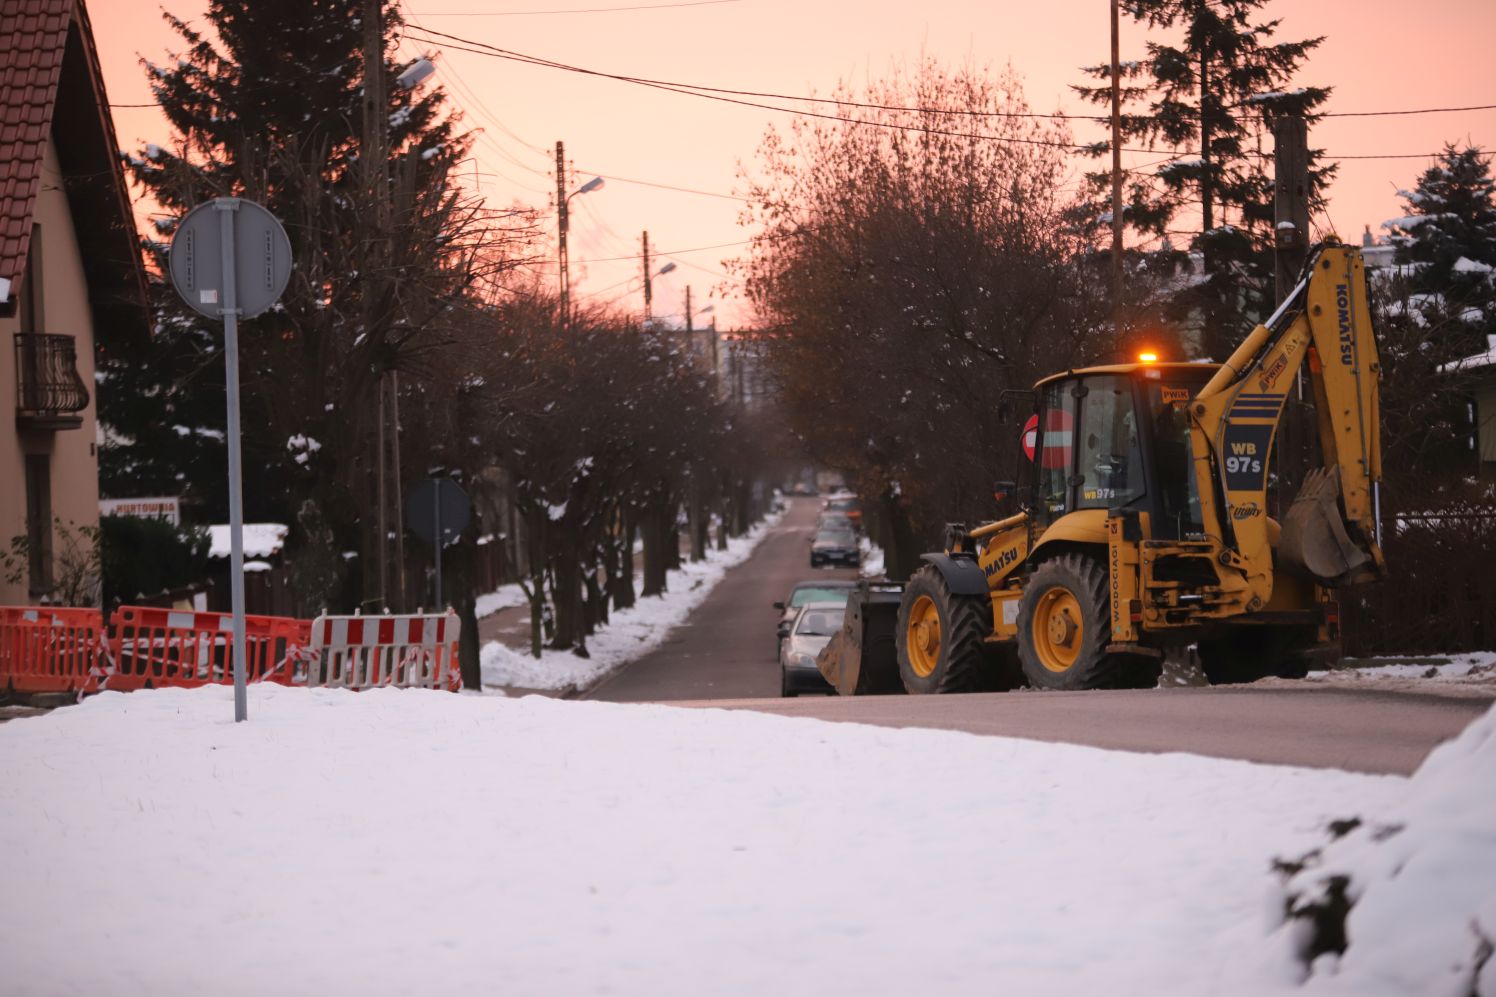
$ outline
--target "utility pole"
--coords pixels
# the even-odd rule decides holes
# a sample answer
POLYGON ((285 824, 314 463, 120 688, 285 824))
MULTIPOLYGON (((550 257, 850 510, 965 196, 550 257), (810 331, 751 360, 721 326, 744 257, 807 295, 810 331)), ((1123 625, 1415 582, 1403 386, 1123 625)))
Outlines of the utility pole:
POLYGON ((652 325, 652 291, 650 261, 649 237, 646 229, 643 233, 643 267, 645 311, 644 326, 648 330, 652 325))
MULTIPOLYGON (((367 240, 363 266, 362 318, 364 335, 373 341, 377 314, 378 283, 384 271, 385 241, 389 227, 388 178, 388 120, 385 97, 382 0, 365 0, 362 21, 364 32, 363 46, 364 82, 362 105, 363 143, 360 156, 365 191, 373 207, 372 232, 367 240)), ((385 436, 387 417, 386 405, 387 371, 378 371, 378 392, 376 446, 377 501, 377 557, 380 609, 387 604, 389 593, 389 572, 386 463, 388 456, 385 436)))
POLYGON ((1280 303, 1293 288, 1307 257, 1309 226, 1309 179, 1306 122, 1299 116, 1289 116, 1279 120, 1274 124, 1275 147, 1275 225, 1274 242, 1276 299, 1280 303))
MULTIPOLYGON (((1309 178, 1306 122, 1300 116, 1288 116, 1274 124, 1275 206, 1274 253, 1276 302, 1280 303, 1291 293, 1307 259, 1309 227, 1309 178)), ((1295 376, 1296 390, 1287 398, 1278 440, 1279 489, 1276 512, 1281 516, 1285 499, 1300 487, 1309 466, 1312 427, 1315 423, 1311 401, 1305 398, 1303 376, 1300 370, 1295 376)))
POLYGON ((1115 343, 1120 346, 1123 333, 1123 235, 1124 231, 1121 156, 1120 91, 1120 55, 1119 0, 1110 0, 1111 38, 1111 136, 1112 158, 1112 210, 1111 289, 1115 343))
POLYGON ((560 302, 559 323, 564 333, 569 321, 569 260, 567 244, 567 236, 569 224, 568 213, 568 201, 566 193, 566 174, 563 143, 557 140, 556 153, 557 204, 559 229, 559 264, 560 302))

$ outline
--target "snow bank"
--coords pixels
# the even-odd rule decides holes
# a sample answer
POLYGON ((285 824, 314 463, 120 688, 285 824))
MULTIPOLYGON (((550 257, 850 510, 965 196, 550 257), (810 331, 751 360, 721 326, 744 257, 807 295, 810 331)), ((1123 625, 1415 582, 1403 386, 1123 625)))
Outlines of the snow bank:
MULTIPOLYGON (((360 693, 253 685, 247 723, 234 725, 229 688, 103 694, 49 715, 0 723, 0 849, 7 862, 0 912, 0 991, 26 993, 281 995, 489 994, 744 995, 1220 994, 1232 927, 1246 922, 1262 946, 1264 871, 1273 857, 1312 848, 1327 817, 1388 812, 1408 780, 1176 755, 1137 755, 1059 744, 796 720, 751 713, 384 689, 360 693)), ((1440 799, 1473 818, 1486 804, 1462 798, 1452 767, 1440 799)), ((1408 825, 1426 859, 1438 857, 1431 831, 1408 825)), ((1475 764, 1468 737, 1445 761, 1475 764)), ((1488 744, 1473 775, 1489 788, 1488 744)), ((1450 857, 1479 857, 1449 836, 1450 857)), ((1438 914, 1424 894, 1416 914, 1438 914)))
POLYGON ((1341 837, 1303 859, 1303 868, 1286 884, 1286 900, 1304 915, 1291 920, 1273 937, 1277 950, 1298 965, 1317 954, 1302 992, 1315 995, 1423 994, 1456 997, 1496 994, 1496 803, 1496 710, 1495 706, 1457 738, 1438 747, 1412 777, 1405 793, 1392 806, 1347 811, 1341 837), (1336 939, 1314 929, 1307 914, 1350 902, 1348 917, 1325 915, 1332 930, 1344 929, 1344 955, 1315 952, 1336 939))
POLYGON ((707 561, 683 564, 682 568, 669 573, 665 595, 639 599, 634 607, 611 613, 608 625, 587 639, 588 659, 581 658, 570 651, 544 650, 540 659, 491 641, 479 651, 483 684, 488 685, 547 690, 589 686, 608 673, 645 654, 663 642, 671 629, 680 624, 709 594, 728 569, 747 559, 764 535, 780 521, 784 510, 779 510, 751 529, 744 537, 729 539, 727 551, 707 550, 707 561))

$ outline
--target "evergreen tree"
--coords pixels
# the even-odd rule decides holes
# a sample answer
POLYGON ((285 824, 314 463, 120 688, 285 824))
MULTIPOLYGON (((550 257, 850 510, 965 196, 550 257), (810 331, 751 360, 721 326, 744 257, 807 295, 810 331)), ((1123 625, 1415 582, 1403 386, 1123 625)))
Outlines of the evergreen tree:
MULTIPOLYGON (((281 303, 240 327, 247 516, 294 524, 312 520, 330 529, 339 550, 366 550, 372 537, 363 513, 370 501, 378 384, 387 370, 419 370, 447 340, 453 305, 502 261, 482 208, 452 182, 448 170, 466 155, 470 139, 457 132, 440 88, 412 90, 394 82, 403 67, 388 60, 401 22, 396 2, 384 0, 385 105, 388 124, 388 229, 381 232, 374 194, 362 166, 363 0, 212 0, 202 30, 166 14, 187 48, 164 65, 145 64, 152 88, 175 134, 171 141, 126 158, 131 172, 165 213, 147 247, 160 273, 166 273, 166 241, 185 211, 214 196, 245 196, 265 205, 284 222, 296 267, 281 303)), ((220 431, 223 423, 221 324, 190 312, 167 285, 159 285, 155 339, 139 355, 102 356, 102 411, 112 437, 104 459, 109 489, 154 491, 186 476, 180 491, 205 500, 211 517, 224 517, 220 431)), ((329 593, 300 593, 312 605, 322 604, 329 593)))
MULTIPOLYGON (((1147 243, 1165 246, 1151 255, 1169 255, 1167 238, 1198 210, 1198 229, 1191 234, 1190 248, 1203 256, 1204 280, 1185 283, 1169 302, 1168 315, 1175 320, 1202 323, 1201 351, 1210 358, 1225 359, 1248 325, 1270 311, 1273 282, 1274 183, 1271 174, 1272 131, 1275 120, 1292 114, 1312 122, 1330 90, 1316 87, 1289 87, 1296 71, 1323 38, 1286 42, 1273 40, 1280 21, 1258 19, 1268 0, 1124 0, 1123 9, 1134 21, 1181 38, 1181 45, 1148 40, 1147 58, 1122 64, 1122 142, 1187 151, 1149 173, 1133 171, 1124 193, 1124 220, 1147 243)), ((1094 197, 1083 210, 1092 232, 1110 224, 1110 172, 1089 174, 1094 197)), ((1100 84, 1075 87, 1086 100, 1104 106, 1110 103, 1110 62, 1083 68, 1085 74, 1100 84)), ((1317 207, 1334 167, 1317 166, 1318 150, 1311 150, 1311 207, 1317 207)), ((1096 156, 1110 151, 1109 142, 1091 147, 1096 156)))
POLYGON ((1409 214, 1384 223, 1395 246, 1405 309, 1416 309, 1424 323, 1450 319, 1456 349, 1485 349, 1485 333, 1496 333, 1496 205, 1496 190, 1484 152, 1478 147, 1459 148, 1449 143, 1441 153, 1436 164, 1421 174, 1413 191, 1398 191, 1409 214))

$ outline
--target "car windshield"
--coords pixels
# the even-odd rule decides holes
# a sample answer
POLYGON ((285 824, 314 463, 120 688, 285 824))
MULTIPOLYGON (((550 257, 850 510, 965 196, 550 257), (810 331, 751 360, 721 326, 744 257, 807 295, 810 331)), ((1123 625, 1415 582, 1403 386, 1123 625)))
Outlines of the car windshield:
POLYGON ((790 607, 797 608, 811 602, 839 602, 844 604, 849 597, 849 590, 844 588, 824 587, 802 587, 795 590, 790 601, 790 607))
POLYGON ((795 631, 797 635, 808 636, 832 636, 840 629, 843 614, 834 610, 817 610, 806 610, 801 616, 795 631))
POLYGON ((817 542, 851 546, 855 545, 856 541, 854 536, 851 532, 845 531, 827 530, 819 533, 816 538, 817 542))

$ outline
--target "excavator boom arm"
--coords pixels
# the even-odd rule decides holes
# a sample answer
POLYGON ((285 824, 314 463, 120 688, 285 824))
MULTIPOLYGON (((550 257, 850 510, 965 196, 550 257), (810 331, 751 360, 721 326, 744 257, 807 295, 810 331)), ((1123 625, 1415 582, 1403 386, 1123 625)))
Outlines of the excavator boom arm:
POLYGON ((1266 509, 1270 453, 1286 399, 1296 383, 1295 373, 1306 366, 1317 406, 1322 466, 1311 472, 1284 523, 1279 558, 1329 585, 1379 573, 1382 563, 1378 529, 1380 466, 1379 358, 1370 316, 1364 265, 1358 249, 1328 244, 1314 254, 1305 276, 1272 317, 1255 329, 1191 403, 1193 451, 1206 531, 1221 540, 1227 564, 1243 573, 1264 604, 1271 591, 1274 567, 1266 509))

